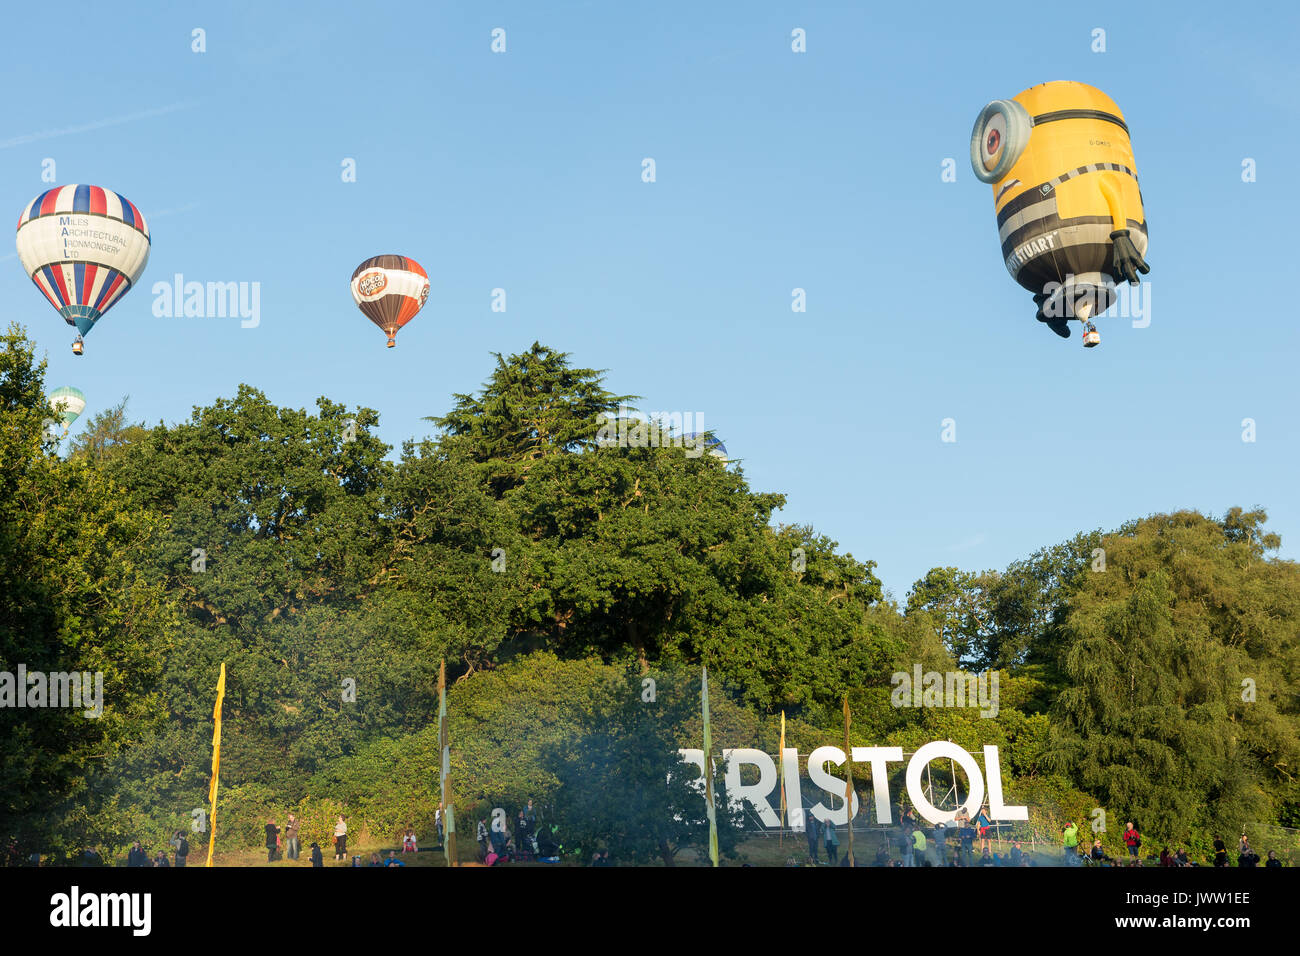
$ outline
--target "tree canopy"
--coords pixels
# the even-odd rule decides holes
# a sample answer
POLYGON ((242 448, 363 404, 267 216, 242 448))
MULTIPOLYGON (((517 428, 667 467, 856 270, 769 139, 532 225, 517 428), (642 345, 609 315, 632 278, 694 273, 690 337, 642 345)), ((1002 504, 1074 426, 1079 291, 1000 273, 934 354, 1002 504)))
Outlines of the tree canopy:
POLYGON ((716 683, 715 734, 720 746, 775 747, 778 716, 785 712, 795 747, 838 740, 841 699, 849 697, 855 741, 912 747, 931 739, 1004 746, 1009 797, 1109 807, 1155 836, 1181 839, 1252 821, 1300 825, 1300 639, 1300 568, 1279 558, 1262 509, 1148 515, 1111 532, 1087 531, 997 570, 931 569, 898 606, 884 596, 874 560, 857 559, 818 529, 773 523, 784 497, 750 488, 742 467, 673 447, 618 447, 596 437, 633 397, 607 390, 603 371, 572 367, 566 354, 539 345, 496 361, 480 393, 456 396, 437 438, 391 448, 373 436, 379 413, 321 397, 312 410, 277 407, 249 384, 172 424, 130 422, 125 402, 92 418, 61 458, 45 430, 44 365, 16 326, 0 340, 0 649, 5 669, 103 672, 105 716, 90 720, 71 710, 0 710, 0 828, 36 846, 114 846, 184 828, 207 797, 214 681, 223 660, 228 670, 222 774, 229 823, 222 844, 252 840, 265 815, 293 806, 322 826, 344 807, 376 832, 430 822, 437 802, 436 675, 442 659, 450 671, 454 788, 465 810, 536 797, 582 850, 615 841, 630 858, 670 860, 698 841, 681 809, 694 792, 668 782, 677 746, 699 746, 692 683, 704 665, 716 683), (1003 676, 1000 714, 890 706, 891 674, 927 670, 998 669, 1003 676), (657 709, 645 706, 637 688, 649 677, 664 687, 657 709))

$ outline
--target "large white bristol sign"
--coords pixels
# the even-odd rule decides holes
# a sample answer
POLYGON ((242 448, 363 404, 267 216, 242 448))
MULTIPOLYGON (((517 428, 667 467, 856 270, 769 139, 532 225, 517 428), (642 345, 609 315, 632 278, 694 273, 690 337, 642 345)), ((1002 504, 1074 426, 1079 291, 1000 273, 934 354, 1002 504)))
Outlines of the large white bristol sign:
MULTIPOLYGON (((972 819, 984 805, 994 821, 1027 821, 1027 807, 1004 804, 998 747, 983 746, 984 773, 973 755, 948 741, 926 743, 911 756, 905 776, 907 795, 921 817, 934 825, 953 821, 958 812, 941 810, 931 804, 922 786, 922 775, 930 762, 937 759, 950 760, 966 774, 970 789, 963 807, 972 819), (985 801, 985 778, 988 783, 985 801)), ((778 785, 778 772, 773 758, 762 750, 749 748, 723 749, 727 798, 734 808, 747 801, 766 827, 779 827, 780 819, 769 801, 778 785), (757 767, 759 778, 755 784, 743 785, 741 767, 747 765, 757 767)), ((807 774, 813 783, 835 797, 841 808, 833 810, 821 801, 808 809, 816 820, 842 825, 859 812, 860 802, 855 791, 850 809, 842 805, 846 781, 827 772, 826 763, 843 766, 846 753, 838 747, 824 746, 813 751, 807 758, 807 774)), ((869 766, 878 823, 893 824, 888 781, 888 764, 902 762, 905 756, 901 747, 852 747, 853 764, 869 766)), ((785 793, 789 824, 797 830, 804 826, 804 811, 797 749, 787 748, 782 753, 785 775, 785 793)), ((699 768, 702 789, 704 757, 701 749, 680 749, 681 760, 699 768)))

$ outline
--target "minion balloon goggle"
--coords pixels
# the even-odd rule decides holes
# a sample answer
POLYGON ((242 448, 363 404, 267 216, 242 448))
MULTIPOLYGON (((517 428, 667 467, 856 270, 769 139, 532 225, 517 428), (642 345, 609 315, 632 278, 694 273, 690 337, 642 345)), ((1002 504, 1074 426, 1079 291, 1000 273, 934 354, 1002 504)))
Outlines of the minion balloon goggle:
POLYGON ((971 139, 971 160, 975 175, 983 182, 991 185, 1003 179, 1023 153, 1028 144, 1034 120, 1022 105, 1013 100, 994 100, 985 107, 976 122, 971 139))

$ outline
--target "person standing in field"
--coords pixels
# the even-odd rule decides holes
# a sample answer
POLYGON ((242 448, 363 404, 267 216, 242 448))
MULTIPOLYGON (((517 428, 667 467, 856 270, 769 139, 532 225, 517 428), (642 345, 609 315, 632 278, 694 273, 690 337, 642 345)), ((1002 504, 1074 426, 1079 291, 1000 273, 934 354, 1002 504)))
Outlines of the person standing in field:
POLYGON ((1123 839, 1128 848, 1132 862, 1139 860, 1139 851, 1141 844, 1141 838, 1140 834, 1131 821, 1127 822, 1125 830, 1123 835, 1123 839))
POLYGON ((313 842, 311 845, 311 864, 313 868, 319 868, 323 867, 323 856, 320 847, 318 843, 313 842))
POLYGON ((343 815, 339 815, 334 830, 336 861, 344 860, 346 856, 346 844, 347 826, 343 815))
POLYGON ((1076 823, 1071 821, 1063 831, 1063 846, 1064 864, 1068 866, 1075 865, 1078 861, 1077 847, 1078 843, 1078 828, 1076 823))
POLYGON ((521 856, 531 855, 533 848, 531 826, 524 811, 520 810, 518 817, 515 834, 516 838, 516 848, 521 856))
POLYGON ((1215 852, 1213 867, 1227 867, 1228 861, 1226 846, 1221 837, 1216 837, 1213 843, 1215 852))
POLYGON ((819 844, 818 823, 817 819, 809 812, 805 812, 806 828, 806 835, 808 843, 810 859, 814 865, 818 863, 818 848, 819 844))
POLYGON ((300 855, 299 842, 299 833, 300 825, 294 813, 289 813, 285 829, 285 858, 297 861, 300 855))
POLYGON ((272 819, 268 819, 265 827, 266 841, 266 845, 268 853, 268 863, 273 862, 275 858, 275 853, 279 843, 279 834, 280 828, 272 819))
POLYGON ((973 822, 976 828, 979 839, 982 852, 991 851, 991 845, 989 833, 992 826, 992 820, 986 808, 982 806, 973 822))

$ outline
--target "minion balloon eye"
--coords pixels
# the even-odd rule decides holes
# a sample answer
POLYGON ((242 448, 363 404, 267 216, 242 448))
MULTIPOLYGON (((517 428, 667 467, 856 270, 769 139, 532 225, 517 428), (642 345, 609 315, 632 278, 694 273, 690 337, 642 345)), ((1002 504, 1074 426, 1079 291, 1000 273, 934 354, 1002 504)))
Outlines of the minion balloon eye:
POLYGON ((1014 100, 994 100, 982 110, 975 124, 971 139, 971 162, 976 176, 984 183, 991 184, 1003 178, 1023 153, 1028 143, 1033 121, 1026 109, 1014 100))

